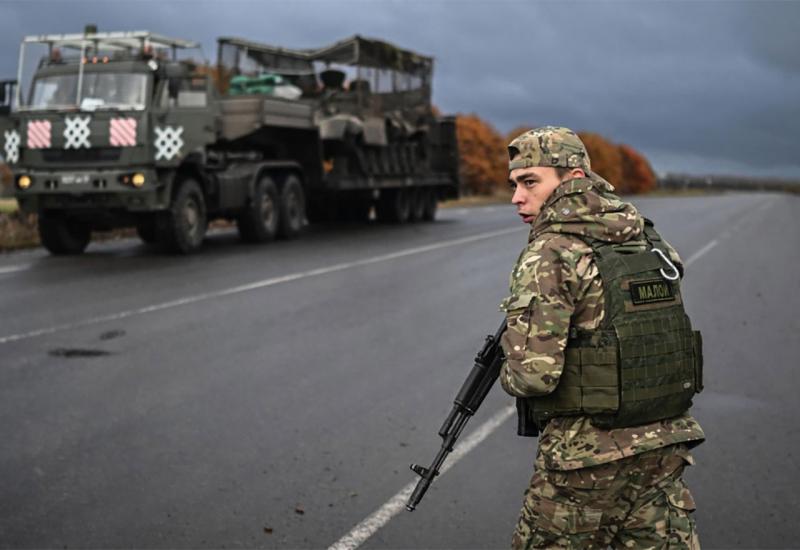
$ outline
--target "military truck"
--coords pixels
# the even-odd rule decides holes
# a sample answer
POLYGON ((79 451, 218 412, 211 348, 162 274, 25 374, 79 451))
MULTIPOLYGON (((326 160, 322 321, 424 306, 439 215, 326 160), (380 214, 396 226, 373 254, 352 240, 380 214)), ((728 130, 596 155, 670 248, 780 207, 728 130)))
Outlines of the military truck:
MULTIPOLYGON (((0 138, 4 144, 6 140, 6 132, 10 132, 13 125, 10 116, 11 106, 15 91, 16 80, 0 80, 0 138)), ((0 147, 0 163, 4 162, 5 157, 5 153, 4 149, 0 147)))
POLYGON ((15 92, 16 80, 0 80, 0 116, 4 119, 10 114, 11 108, 11 104, 15 92))
MULTIPOLYGON (((0 143, 4 143, 6 134, 11 131, 13 125, 10 118, 11 102, 14 96, 14 88, 16 84, 16 80, 0 80, 0 143)), ((0 146, 0 198, 4 198, 11 195, 13 191, 11 184, 12 177, 9 169, 5 162, 5 151, 0 146)))
POLYGON ((145 31, 100 33, 92 29, 82 34, 29 36, 22 41, 19 82, 27 46, 37 44, 47 48, 26 90, 19 85, 12 120, 14 127, 3 136, 6 157, 15 174, 15 195, 22 211, 37 213, 42 244, 53 254, 83 253, 93 231, 133 225, 145 243, 162 243, 176 252, 189 253, 200 249, 210 219, 234 220, 242 240, 255 243, 298 236, 307 220, 366 220, 373 210, 378 221, 399 223, 434 219, 438 200, 459 196, 458 162, 454 118, 434 115, 431 105, 432 59, 381 41, 355 36, 320 49, 286 49, 235 38, 219 38, 216 66, 186 55, 198 44, 145 31))

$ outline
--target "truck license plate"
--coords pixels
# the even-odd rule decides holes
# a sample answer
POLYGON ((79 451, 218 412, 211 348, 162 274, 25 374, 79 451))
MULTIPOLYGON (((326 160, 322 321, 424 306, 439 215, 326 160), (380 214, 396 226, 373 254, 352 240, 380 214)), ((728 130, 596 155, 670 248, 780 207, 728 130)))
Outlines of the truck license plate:
POLYGON ((72 173, 74 174, 66 174, 62 175, 61 180, 61 184, 68 185, 87 184, 90 182, 90 178, 89 174, 72 173))

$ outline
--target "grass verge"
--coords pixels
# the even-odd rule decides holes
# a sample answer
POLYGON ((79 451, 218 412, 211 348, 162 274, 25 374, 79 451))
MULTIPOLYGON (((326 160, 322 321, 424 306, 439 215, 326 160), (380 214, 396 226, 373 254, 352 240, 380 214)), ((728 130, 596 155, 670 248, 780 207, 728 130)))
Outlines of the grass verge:
POLYGON ((8 251, 17 249, 34 247, 40 244, 36 223, 36 214, 25 215, 17 210, 9 211, 2 210, 0 213, 0 251, 8 251))
POLYGON ((18 205, 16 199, 11 198, 9 199, 0 199, 0 214, 9 214, 18 211, 18 205))

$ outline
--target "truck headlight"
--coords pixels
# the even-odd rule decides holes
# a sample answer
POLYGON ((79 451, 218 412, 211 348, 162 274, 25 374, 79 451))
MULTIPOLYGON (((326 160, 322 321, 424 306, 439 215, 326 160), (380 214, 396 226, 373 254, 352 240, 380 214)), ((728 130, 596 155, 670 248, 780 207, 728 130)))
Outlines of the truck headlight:
POLYGON ((17 180, 17 184, 18 188, 23 189, 27 189, 31 186, 32 182, 31 178, 30 177, 26 175, 21 175, 17 180))
POLYGON ((131 178, 131 182, 133 186, 138 188, 142 187, 145 183, 145 175, 141 173, 134 173, 131 178))

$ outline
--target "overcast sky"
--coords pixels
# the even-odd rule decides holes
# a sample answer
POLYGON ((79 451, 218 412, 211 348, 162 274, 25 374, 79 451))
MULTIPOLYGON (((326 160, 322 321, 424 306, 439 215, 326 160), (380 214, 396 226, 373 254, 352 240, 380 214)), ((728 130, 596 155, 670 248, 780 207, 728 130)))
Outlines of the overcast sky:
POLYGON ((202 41, 207 57, 214 59, 216 36, 236 36, 287 47, 318 47, 356 33, 385 40, 435 57, 434 101, 445 113, 476 113, 504 133, 520 125, 556 124, 597 132, 642 150, 659 171, 746 174, 800 178, 800 31, 800 1, 570 1, 446 0, 213 1, 127 0, 84 1, 0 0, 0 79, 15 76, 19 41, 26 34, 81 32, 86 23, 96 23, 101 30, 150 30, 163 34, 202 41))

